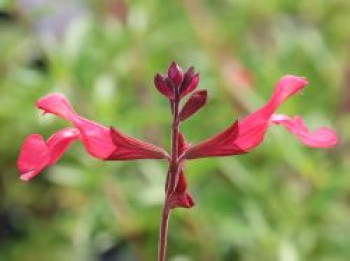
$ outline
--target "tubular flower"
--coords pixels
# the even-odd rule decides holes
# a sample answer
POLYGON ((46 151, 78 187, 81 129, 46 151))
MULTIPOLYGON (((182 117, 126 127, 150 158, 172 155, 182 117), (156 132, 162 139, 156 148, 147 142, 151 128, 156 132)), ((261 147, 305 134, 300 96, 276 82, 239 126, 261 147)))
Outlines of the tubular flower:
POLYGON ((45 142, 41 135, 37 134, 30 135, 25 141, 21 149, 17 164, 20 172, 22 180, 28 180, 34 177, 47 167, 57 162, 72 142, 78 139, 82 142, 85 148, 90 155, 96 158, 106 160, 123 160, 146 159, 160 159, 168 157, 167 153, 162 149, 154 145, 136 139, 126 135, 115 129, 112 130, 112 136, 111 129, 82 117, 75 112, 66 98, 62 94, 54 93, 37 100, 37 107, 41 109, 46 113, 50 113, 69 121, 74 125, 74 128, 67 128, 59 131, 53 135, 45 142))
POLYGON ((303 143, 307 146, 317 148, 323 148, 335 146, 337 142, 337 135, 335 131, 329 128, 322 127, 311 133, 307 128, 300 117, 296 117, 293 121, 289 116, 283 115, 278 115, 274 114, 278 107, 291 96, 297 93, 307 85, 308 81, 304 78, 291 75, 288 75, 281 78, 276 85, 274 92, 268 103, 261 108, 241 120, 235 122, 227 129, 221 133, 200 143, 190 147, 185 153, 184 158, 189 159, 218 156, 225 156, 241 154, 248 152, 261 144, 264 139, 266 131, 271 124, 283 125, 286 129, 292 133, 303 143))

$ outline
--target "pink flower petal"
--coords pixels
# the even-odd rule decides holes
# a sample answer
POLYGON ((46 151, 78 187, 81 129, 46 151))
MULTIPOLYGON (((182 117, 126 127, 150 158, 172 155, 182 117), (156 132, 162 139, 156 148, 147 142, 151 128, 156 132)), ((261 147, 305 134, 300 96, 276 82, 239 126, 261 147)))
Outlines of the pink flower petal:
POLYGON ((21 149, 17 164, 19 170, 21 174, 21 179, 27 181, 39 174, 42 170, 51 165, 55 163, 63 154, 68 148, 73 141, 78 138, 79 134, 78 130, 71 128, 66 128, 56 133, 49 138, 47 142, 45 142, 42 136, 38 134, 34 134, 29 136, 25 141, 21 149))
POLYGON ((79 138, 80 133, 79 132, 76 128, 66 128, 59 131, 50 137, 49 138, 46 143, 48 148, 48 151, 50 156, 49 165, 52 165, 56 163, 62 156, 71 144, 73 142, 78 138, 79 138))
POLYGON ((34 177, 40 172, 48 165, 50 158, 49 154, 48 149, 44 140, 41 135, 37 134, 31 134, 25 141, 21 149, 19 157, 17 162, 17 166, 21 174, 21 179, 26 181, 34 177))
POLYGON ((300 116, 295 116, 294 119, 286 115, 282 115, 274 114, 271 118, 271 122, 275 124, 284 126, 288 130, 292 133, 295 134, 302 143, 310 147, 317 148, 325 148, 335 146, 337 143, 338 139, 337 135, 335 131, 329 128, 321 127, 317 129, 312 133, 309 130, 300 116))

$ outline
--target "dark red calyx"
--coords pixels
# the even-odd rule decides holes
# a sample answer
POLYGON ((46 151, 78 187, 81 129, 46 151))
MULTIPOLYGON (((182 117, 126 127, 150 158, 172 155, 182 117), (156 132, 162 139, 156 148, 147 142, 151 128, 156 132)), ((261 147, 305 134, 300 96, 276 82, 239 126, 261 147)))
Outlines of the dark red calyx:
POLYGON ((191 95, 191 96, 187 101, 183 107, 179 115, 180 122, 185 120, 191 116, 199 110, 206 104, 207 100, 207 91, 205 90, 199 90, 195 92, 191 95))
POLYGON ((156 87, 160 93, 161 93, 169 99, 172 100, 174 99, 175 95, 174 91, 171 85, 169 84, 168 79, 168 78, 158 73, 155 75, 154 82, 156 87))
POLYGON ((197 88, 199 81, 199 74, 197 73, 195 73, 194 67, 190 67, 186 72, 184 76, 184 78, 180 88, 180 97, 184 97, 185 96, 189 93, 193 91, 197 88))

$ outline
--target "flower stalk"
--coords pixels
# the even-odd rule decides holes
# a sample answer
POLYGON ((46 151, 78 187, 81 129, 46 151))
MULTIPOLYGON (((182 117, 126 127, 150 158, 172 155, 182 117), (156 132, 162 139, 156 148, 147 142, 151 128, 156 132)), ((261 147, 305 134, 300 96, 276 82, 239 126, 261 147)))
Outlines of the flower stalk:
POLYGON ((171 109, 173 116, 172 128, 171 149, 172 152, 169 164, 169 168, 165 190, 166 190, 165 200, 164 202, 161 220, 159 240, 158 261, 166 261, 166 254, 168 231, 168 226, 171 210, 169 201, 173 192, 174 192, 177 178, 179 170, 178 162, 178 158, 179 138, 179 94, 178 90, 174 88, 174 100, 170 101, 171 105, 171 109))

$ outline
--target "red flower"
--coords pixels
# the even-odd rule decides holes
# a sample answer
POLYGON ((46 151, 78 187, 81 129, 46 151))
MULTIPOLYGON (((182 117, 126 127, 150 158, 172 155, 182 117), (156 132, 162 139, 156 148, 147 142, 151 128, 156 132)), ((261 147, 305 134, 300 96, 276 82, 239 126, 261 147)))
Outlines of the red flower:
POLYGON ((304 124, 300 117, 296 117, 293 121, 290 117, 283 115, 274 115, 274 113, 282 103, 290 97, 298 92, 306 86, 308 82, 305 78, 288 75, 281 78, 277 84, 274 92, 271 98, 266 105, 241 120, 235 122, 227 129, 221 133, 200 143, 190 147, 185 153, 183 157, 187 159, 192 159, 206 157, 235 155, 248 152, 258 146, 263 140, 266 132, 270 124, 279 124, 285 126, 287 130, 296 135, 299 140, 309 147, 320 148, 331 147, 337 144, 337 135, 335 131, 331 129, 322 127, 311 133, 304 124))
POLYGON ((99 159, 112 160, 155 159, 167 158, 168 156, 164 150, 153 145, 128 136, 114 129, 112 131, 108 128, 85 118, 77 114, 63 95, 56 93, 52 93, 38 100, 37 107, 41 109, 46 113, 52 113, 71 122, 75 128, 69 128, 61 130, 52 136, 45 142, 43 138, 37 134, 30 135, 25 141, 21 150, 18 161, 18 165, 21 175, 21 179, 28 180, 39 174, 42 170, 56 162, 63 154, 74 140, 79 139, 83 144, 90 155, 99 159))

